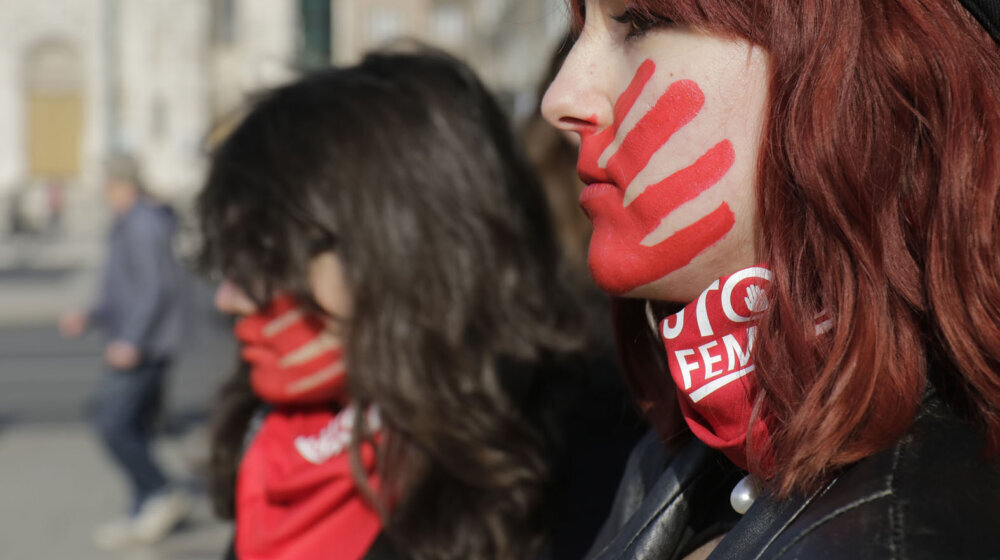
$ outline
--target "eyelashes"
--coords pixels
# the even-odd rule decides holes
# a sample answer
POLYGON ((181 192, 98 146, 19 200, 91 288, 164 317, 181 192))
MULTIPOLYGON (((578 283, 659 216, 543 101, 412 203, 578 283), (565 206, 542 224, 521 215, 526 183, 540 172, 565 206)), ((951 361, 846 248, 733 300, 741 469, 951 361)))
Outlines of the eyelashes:
POLYGON ((626 40, 633 40, 639 38, 651 30, 662 27, 673 25, 674 23, 671 19, 664 17, 651 14, 628 7, 621 15, 615 16, 611 16, 613 20, 628 27, 626 35, 626 40))

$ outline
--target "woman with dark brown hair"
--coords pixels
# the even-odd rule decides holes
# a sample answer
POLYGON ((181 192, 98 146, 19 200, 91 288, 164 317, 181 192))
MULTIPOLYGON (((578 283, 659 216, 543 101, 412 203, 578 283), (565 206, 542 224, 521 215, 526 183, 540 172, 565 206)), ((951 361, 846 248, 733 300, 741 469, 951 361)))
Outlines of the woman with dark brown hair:
POLYGON ((236 519, 235 553, 241 560, 384 559, 578 559, 608 507, 635 428, 624 389, 615 393, 613 353, 608 342, 592 339, 586 305, 565 270, 542 188, 492 96, 467 66, 440 52, 374 53, 355 66, 326 70, 262 95, 214 154, 208 180, 197 202, 204 239, 202 265, 226 279, 217 295, 217 307, 242 316, 236 327, 245 366, 224 390, 218 406, 213 446, 214 490, 219 511, 236 519))
POLYGON ((712 558, 905 558, 984 557, 998 553, 996 507, 1000 499, 1000 170, 1000 6, 991 0, 588 0, 575 3, 579 38, 543 102, 550 123, 580 135, 579 175, 588 185, 580 201, 595 227, 587 260, 597 284, 616 296, 618 342, 628 381, 670 452, 649 441, 637 449, 613 515, 592 550, 596 558, 700 558, 713 549, 712 558))

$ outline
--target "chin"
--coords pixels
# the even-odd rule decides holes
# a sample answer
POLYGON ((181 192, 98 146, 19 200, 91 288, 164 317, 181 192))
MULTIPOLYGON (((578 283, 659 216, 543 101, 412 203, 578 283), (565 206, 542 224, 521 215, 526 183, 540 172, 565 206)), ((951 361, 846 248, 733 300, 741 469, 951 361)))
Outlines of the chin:
POLYGON ((593 279, 599 288, 616 297, 652 300, 684 305, 694 301, 714 280, 755 264, 750 259, 744 264, 741 259, 728 259, 728 266, 723 266, 714 255, 704 255, 697 258, 689 264, 653 281, 635 286, 636 278, 626 274, 628 269, 617 262, 590 258, 588 262, 593 279))
POLYGON ((673 277, 679 274, 683 276, 684 270, 680 270, 661 279, 638 287, 619 296, 621 297, 652 300, 684 305, 696 299, 710 281, 703 284, 687 280, 680 280, 673 277))
POLYGON ((662 278, 636 286, 637 279, 628 273, 628 267, 619 262, 606 260, 596 259, 591 255, 588 264, 593 280, 598 287, 612 296, 626 298, 658 300, 684 304, 696 298, 700 293, 702 287, 693 286, 691 275, 687 274, 685 269, 675 271, 662 278))

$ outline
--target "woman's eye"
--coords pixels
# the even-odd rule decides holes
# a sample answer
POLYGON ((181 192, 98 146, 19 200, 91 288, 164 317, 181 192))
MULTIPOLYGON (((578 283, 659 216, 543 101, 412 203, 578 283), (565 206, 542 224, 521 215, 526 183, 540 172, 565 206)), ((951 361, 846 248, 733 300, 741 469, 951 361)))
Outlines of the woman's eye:
POLYGON ((628 27, 625 40, 632 40, 640 37, 650 30, 674 23, 666 18, 659 17, 638 11, 631 8, 627 8, 624 13, 618 16, 612 16, 613 20, 628 27))

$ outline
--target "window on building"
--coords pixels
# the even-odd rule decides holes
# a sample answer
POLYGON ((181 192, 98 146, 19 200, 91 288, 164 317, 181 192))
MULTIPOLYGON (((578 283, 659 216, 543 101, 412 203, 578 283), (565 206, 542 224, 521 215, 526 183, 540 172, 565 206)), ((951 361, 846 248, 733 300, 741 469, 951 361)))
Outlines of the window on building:
POLYGON ((477 0, 474 5, 476 25, 483 28, 490 28, 496 26, 503 16, 509 2, 494 0, 477 0))
POLYGON ((232 44, 236 42, 237 38, 237 0, 214 0, 212 3, 212 39, 215 44, 232 44))
POLYGON ((49 40, 28 48, 23 65, 25 72, 25 98, 27 103, 25 137, 28 173, 35 178, 58 179, 69 179, 77 177, 80 171, 84 117, 84 66, 79 48, 69 41, 49 40))
POLYGON ((458 45, 465 40, 467 29, 467 20, 465 11, 463 6, 454 2, 436 3, 431 16, 430 27, 430 35, 433 40, 444 45, 458 45))
POLYGON ((331 57, 331 0, 299 0, 300 28, 300 48, 299 57, 300 65, 306 69, 322 68, 329 65, 331 57))
POLYGON ((368 34, 371 43, 376 44, 384 42, 401 35, 405 29, 405 22, 398 10, 387 6, 381 6, 372 9, 369 15, 369 27, 368 34))
POLYGON ((169 118, 169 108, 166 101, 161 94, 154 97, 150 107, 151 112, 150 127, 150 133, 152 138, 159 142, 163 141, 167 138, 170 119, 169 118))

